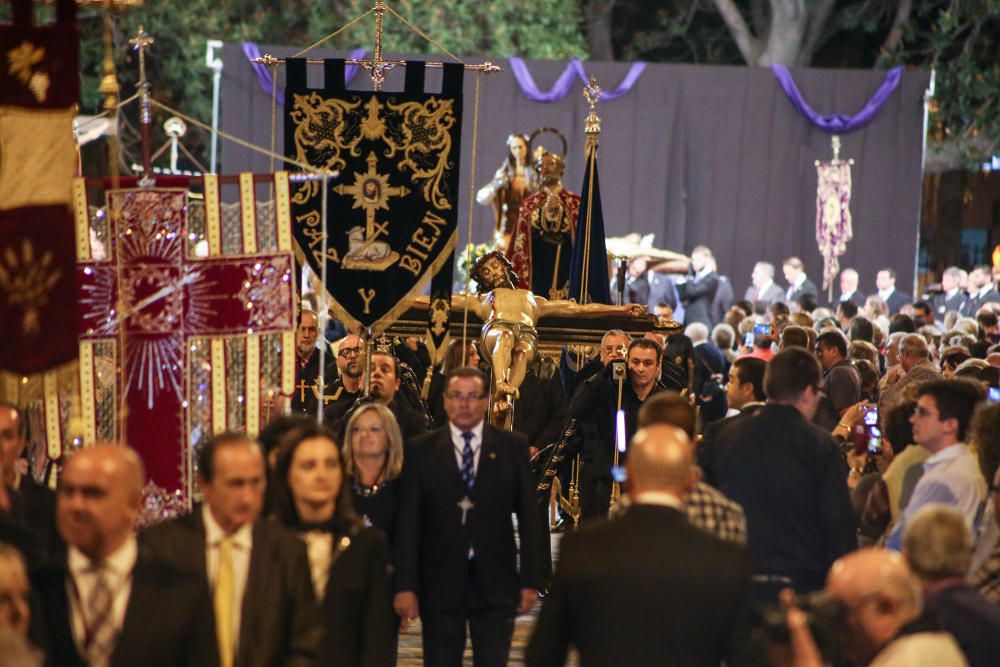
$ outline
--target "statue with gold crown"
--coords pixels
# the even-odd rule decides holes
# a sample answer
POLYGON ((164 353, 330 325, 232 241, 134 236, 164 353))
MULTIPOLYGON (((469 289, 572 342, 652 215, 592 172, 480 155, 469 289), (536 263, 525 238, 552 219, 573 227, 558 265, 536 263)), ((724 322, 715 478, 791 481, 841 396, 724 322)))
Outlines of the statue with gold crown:
POLYGON ((519 287, 545 296, 549 299, 567 299, 573 240, 580 206, 580 196, 567 190, 561 182, 564 171, 564 156, 540 148, 535 151, 534 165, 540 180, 539 191, 523 200, 507 252, 515 272, 520 278, 519 287))

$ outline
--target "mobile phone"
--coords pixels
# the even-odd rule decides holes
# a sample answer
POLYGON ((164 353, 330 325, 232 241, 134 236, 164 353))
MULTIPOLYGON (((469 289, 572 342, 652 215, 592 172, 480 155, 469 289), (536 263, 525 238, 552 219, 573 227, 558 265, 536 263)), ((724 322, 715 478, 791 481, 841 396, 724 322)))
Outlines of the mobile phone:
POLYGON ((771 325, 769 324, 759 323, 754 325, 753 330, 753 335, 771 335, 771 325))
POLYGON ((745 334, 743 341, 744 346, 749 348, 753 347, 754 341, 754 335, 751 331, 745 334))
POLYGON ((613 481, 617 482, 620 484, 627 482, 627 477, 626 468, 623 466, 611 466, 611 472, 613 481))
POLYGON ((873 426, 878 424, 878 409, 876 405, 868 410, 864 416, 864 423, 869 426, 873 426))
POLYGON ((882 452, 882 438, 880 430, 879 428, 874 426, 870 428, 868 444, 868 450, 871 455, 880 455, 882 452))
POLYGON ((1000 402, 1000 387, 990 387, 988 390, 988 402, 1000 402))

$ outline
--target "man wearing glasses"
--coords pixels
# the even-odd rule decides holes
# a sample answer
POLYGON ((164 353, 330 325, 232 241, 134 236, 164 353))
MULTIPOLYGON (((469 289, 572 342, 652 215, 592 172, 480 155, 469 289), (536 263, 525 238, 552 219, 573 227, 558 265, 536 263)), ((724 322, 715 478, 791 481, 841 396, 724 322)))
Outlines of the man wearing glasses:
POLYGON ((476 666, 499 667, 507 665, 516 614, 530 612, 536 601, 540 585, 537 541, 539 537, 534 489, 535 483, 528 466, 528 443, 523 436, 494 428, 485 421, 489 399, 487 378, 479 369, 464 367, 453 370, 448 376, 443 400, 449 424, 408 443, 401 487, 397 529, 395 610, 403 619, 421 618, 425 666, 461 667, 468 624, 476 666), (517 515, 518 542, 514 538, 512 512, 517 515))
POLYGON ((911 419, 915 444, 921 445, 932 454, 923 464, 923 473, 902 516, 890 535, 887 546, 900 551, 903 533, 908 523, 923 506, 933 503, 949 505, 961 511, 971 530, 978 511, 986 496, 986 484, 974 455, 964 441, 975 407, 984 397, 978 385, 970 381, 959 379, 927 382, 919 387, 917 406, 911 419))
POLYGON ((324 416, 331 416, 335 413, 339 414, 354 402, 360 396, 363 372, 363 368, 360 362, 360 354, 362 350, 362 342, 359 336, 353 334, 349 334, 340 341, 336 356, 336 363, 339 373, 339 377, 324 398, 324 416))

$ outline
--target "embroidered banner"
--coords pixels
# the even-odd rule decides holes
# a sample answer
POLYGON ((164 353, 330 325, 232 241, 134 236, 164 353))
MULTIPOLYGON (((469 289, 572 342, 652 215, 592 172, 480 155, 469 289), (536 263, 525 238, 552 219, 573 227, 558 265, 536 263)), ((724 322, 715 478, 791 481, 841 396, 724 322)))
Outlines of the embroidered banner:
POLYGON ((847 242, 853 238, 852 218, 850 208, 852 185, 851 167, 849 161, 836 160, 829 162, 816 162, 818 182, 816 206, 816 235, 819 250, 824 259, 824 267, 823 290, 829 290, 839 272, 839 258, 846 250, 847 242))
POLYGON ((239 175, 241 217, 232 234, 224 234, 217 175, 204 176, 204 204, 196 207, 186 188, 160 187, 112 190, 107 193, 108 244, 100 249, 93 243, 85 180, 75 180, 78 258, 77 274, 80 285, 80 381, 84 443, 89 444, 109 431, 98 424, 125 417, 125 433, 113 428, 111 439, 129 444, 143 458, 149 477, 144 499, 154 518, 162 518, 188 508, 193 488, 193 451, 201 437, 230 428, 256 433, 261 422, 262 360, 275 355, 261 340, 279 336, 285 357, 280 384, 289 393, 293 382, 294 263, 291 251, 288 173, 278 172, 272 180, 275 196, 274 213, 261 225, 252 174, 239 175), (266 229, 276 252, 259 252, 258 235, 266 229), (196 234, 193 211, 198 210, 203 234, 196 234), (234 419, 233 404, 240 404, 239 417, 234 419), (240 379, 235 387, 229 380, 235 375, 240 379), (208 411, 205 421, 195 413, 208 411))
POLYGON ((79 96, 79 41, 75 21, 75 4, 70 0, 57 2, 57 22, 48 26, 31 26, 32 4, 29 0, 14 1, 13 25, 0 25, 0 369, 23 375, 50 370, 73 360, 77 355, 75 330, 76 308, 71 200, 71 181, 77 164, 72 122, 79 96))
POLYGON ((305 59, 291 59, 286 63, 285 116, 285 153, 292 159, 341 173, 328 184, 326 220, 322 215, 322 181, 310 180, 295 184, 292 195, 293 230, 302 258, 318 276, 324 276, 334 313, 349 325, 383 330, 405 306, 404 299, 417 294, 445 263, 452 263, 456 234, 462 102, 463 65, 445 64, 441 93, 425 93, 425 63, 407 62, 404 92, 348 92, 344 86, 344 60, 325 60, 325 85, 321 90, 307 87, 305 59))

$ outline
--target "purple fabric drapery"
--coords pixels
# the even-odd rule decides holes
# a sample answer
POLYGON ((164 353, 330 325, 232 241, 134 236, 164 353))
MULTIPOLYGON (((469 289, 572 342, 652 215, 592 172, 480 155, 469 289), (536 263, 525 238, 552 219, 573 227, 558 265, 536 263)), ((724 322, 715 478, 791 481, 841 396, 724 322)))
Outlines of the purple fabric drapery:
POLYGON ((771 69, 785 93, 794 106, 808 121, 821 130, 832 133, 844 133, 853 131, 862 127, 873 120, 894 90, 898 87, 903 70, 901 65, 888 70, 884 80, 875 93, 858 113, 852 116, 841 114, 820 114, 813 110, 804 99, 787 67, 775 63, 771 69))
MULTIPOLYGON (((242 42, 242 49, 255 73, 259 85, 268 95, 272 94, 273 83, 271 73, 267 67, 261 64, 252 62, 252 59, 262 56, 260 50, 256 42, 242 42)), ((345 84, 350 83, 358 71, 359 65, 346 65, 345 70, 345 84)), ((348 58, 354 60, 363 58, 367 52, 365 48, 352 50, 348 58)), ((284 98, 283 91, 279 88, 276 92, 276 97, 278 104, 284 105, 284 98)))
MULTIPOLYGON (((575 58, 571 59, 552 87, 548 92, 542 92, 538 87, 522 58, 512 56, 508 58, 512 72, 527 99, 538 102, 551 103, 560 101, 568 94, 572 87, 574 78, 578 79, 586 86, 589 82, 589 78, 580 59, 575 58)), ((634 62, 630 67, 623 80, 614 91, 601 91, 601 101, 608 101, 617 99, 628 93, 635 84, 646 66, 646 62, 634 62)))

